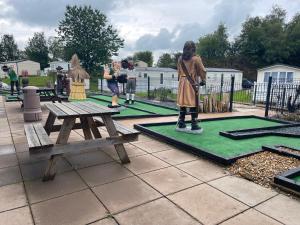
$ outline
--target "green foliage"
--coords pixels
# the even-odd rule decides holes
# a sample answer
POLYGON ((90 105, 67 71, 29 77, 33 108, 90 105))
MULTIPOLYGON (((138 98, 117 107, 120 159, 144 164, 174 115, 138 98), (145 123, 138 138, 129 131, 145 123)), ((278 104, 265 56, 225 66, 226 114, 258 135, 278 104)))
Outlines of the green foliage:
POLYGON ((49 53, 47 44, 44 33, 42 31, 41 33, 37 32, 35 32, 33 37, 29 39, 27 47, 25 48, 25 52, 28 58, 29 59, 36 62, 39 62, 42 70, 48 66, 48 60, 49 62, 48 53, 49 53))
POLYGON ((171 54, 167 53, 164 53, 164 54, 160 56, 157 63, 157 67, 174 67, 175 65, 175 61, 172 57, 171 54))
POLYGON ((138 61, 139 60, 147 63, 149 67, 152 67, 153 65, 153 55, 151 51, 142 51, 134 53, 133 59, 134 61, 138 61))
POLYGON ((2 36, 0 44, 0 61, 10 61, 19 59, 19 51, 16 43, 15 42, 13 35, 6 34, 2 36))
POLYGON ((159 67, 166 67, 170 68, 177 69, 177 64, 179 57, 183 54, 179 52, 178 53, 168 54, 170 53, 165 53, 160 56, 158 60, 157 65, 159 67))
POLYGON ((248 19, 243 25, 241 34, 237 40, 238 52, 241 55, 245 56, 252 63, 257 67, 261 67, 275 63, 284 63, 289 56, 289 50, 286 44, 286 39, 285 24, 284 22, 286 13, 285 11, 275 6, 270 14, 263 18, 256 17, 248 19))
POLYGON ((287 39, 286 43, 290 52, 290 53, 289 57, 287 61, 291 64, 293 65, 300 66, 300 13, 299 13, 287 24, 286 31, 287 39))
POLYGON ((50 60, 52 61, 56 61, 60 59, 64 59, 64 45, 62 41, 57 37, 51 37, 48 39, 49 53, 51 55, 50 60))
POLYGON ((214 60, 224 60, 229 50, 230 44, 228 40, 228 36, 226 27, 222 24, 220 24, 215 32, 212 33, 200 38, 197 44, 197 53, 207 59, 214 60))
POLYGON ((250 17, 243 23, 241 33, 233 42, 229 42, 225 26, 221 24, 216 31, 212 33, 200 38, 197 44, 197 53, 202 56, 205 66, 212 67, 229 67, 242 70, 247 78, 252 80, 256 80, 256 72, 257 68, 266 66, 277 63, 283 63, 293 65, 300 66, 300 14, 297 14, 289 23, 285 24, 286 14, 285 10, 275 6, 270 13, 264 17, 250 17))
POLYGON ((64 15, 64 19, 59 22, 58 33, 60 38, 65 44, 65 56, 68 61, 74 53, 77 53, 81 61, 84 68, 89 72, 96 68, 97 63, 104 64, 109 62, 111 57, 117 54, 118 50, 123 47, 124 42, 118 35, 117 31, 108 22, 106 15, 96 9, 91 8, 91 6, 67 6, 66 11, 64 15))

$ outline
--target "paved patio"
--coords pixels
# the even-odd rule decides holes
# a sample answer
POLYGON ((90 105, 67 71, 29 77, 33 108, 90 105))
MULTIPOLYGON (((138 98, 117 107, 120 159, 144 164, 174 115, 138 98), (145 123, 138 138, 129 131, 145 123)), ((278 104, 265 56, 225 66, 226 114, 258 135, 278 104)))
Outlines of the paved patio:
MULTIPOLYGON (((286 224, 295 225, 300 223, 300 201, 279 193, 271 189, 267 189, 246 180, 229 175, 223 167, 142 135, 139 141, 125 145, 131 160, 130 164, 124 166, 119 163, 115 151, 111 148, 106 148, 101 151, 96 151, 74 155, 67 155, 59 161, 58 174, 54 181, 44 183, 39 181, 46 163, 46 158, 32 160, 29 156, 23 129, 23 118, 19 103, 5 103, 0 97, 0 224, 27 225, 31 224, 46 225, 81 225, 85 224, 104 225, 188 225, 201 224, 244 225, 269 225, 286 224)), ((210 117, 252 114, 263 115, 263 110, 241 108, 235 113, 202 115, 202 117, 210 117)), ((129 127, 132 123, 176 120, 176 117, 122 121, 129 127)), ((72 131, 71 141, 83 139, 83 134, 79 131, 72 131)), ((43 120, 45 121, 48 112, 43 108, 43 120)), ((50 137, 56 139, 56 133, 50 137)))

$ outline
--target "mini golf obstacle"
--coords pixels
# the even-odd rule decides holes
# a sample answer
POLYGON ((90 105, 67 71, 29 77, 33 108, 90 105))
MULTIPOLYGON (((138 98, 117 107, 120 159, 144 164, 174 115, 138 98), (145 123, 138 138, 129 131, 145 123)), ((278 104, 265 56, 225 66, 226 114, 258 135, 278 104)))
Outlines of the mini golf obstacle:
MULTIPOLYGON (((120 110, 120 114, 113 116, 114 119, 122 119, 139 118, 160 117, 173 116, 177 116, 179 111, 175 108, 170 107, 156 104, 142 101, 138 100, 135 100, 135 104, 128 104, 130 105, 125 104, 125 99, 119 99, 119 102, 122 107, 122 110, 120 110)), ((92 101, 98 104, 100 104, 106 106, 110 103, 111 103, 111 96, 105 95, 92 95, 87 98, 87 101, 92 101)))
POLYGON ((300 195, 300 168, 296 168, 283 173, 279 175, 274 178, 274 184, 280 188, 287 191, 292 192, 298 195, 300 195))
POLYGON ((233 139, 219 134, 228 130, 234 131, 237 130, 239 131, 247 129, 255 129, 259 131, 267 128, 286 127, 294 127, 295 124, 291 124, 286 122, 254 116, 241 116, 237 117, 218 118, 210 119, 205 119, 199 124, 205 131, 200 135, 194 135, 178 132, 175 130, 176 126, 176 122, 142 124, 138 124, 133 127, 149 135, 182 149, 193 153, 197 155, 204 156, 222 164, 230 164, 240 158, 254 154, 263 151, 262 146, 284 145, 293 148, 300 146, 300 141, 299 137, 285 136, 275 136, 271 134, 252 135, 241 139, 233 139))

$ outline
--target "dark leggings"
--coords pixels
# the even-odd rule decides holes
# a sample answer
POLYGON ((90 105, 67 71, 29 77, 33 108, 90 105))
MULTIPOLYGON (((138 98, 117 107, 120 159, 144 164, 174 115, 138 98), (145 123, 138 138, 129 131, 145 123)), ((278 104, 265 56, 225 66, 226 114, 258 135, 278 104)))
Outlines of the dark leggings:
POLYGON ((18 80, 16 81, 12 81, 10 82, 11 86, 11 95, 13 95, 14 91, 14 84, 16 87, 17 93, 19 94, 20 89, 19 88, 19 84, 18 80))

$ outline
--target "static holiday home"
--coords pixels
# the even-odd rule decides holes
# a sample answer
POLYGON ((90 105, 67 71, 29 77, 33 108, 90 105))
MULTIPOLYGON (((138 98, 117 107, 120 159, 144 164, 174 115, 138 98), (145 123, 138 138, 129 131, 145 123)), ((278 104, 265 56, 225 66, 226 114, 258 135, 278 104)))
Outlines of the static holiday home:
MULTIPOLYGON (((40 64, 40 63, 29 60, 23 59, 25 60, 19 60, 3 62, 0 62, 0 67, 4 66, 2 65, 12 66, 17 74, 20 75, 26 75, 30 76, 35 75, 40 75, 40 69, 41 71, 40 64)), ((6 75, 1 69, 0 72, 0 77, 2 77, 6 75)))

